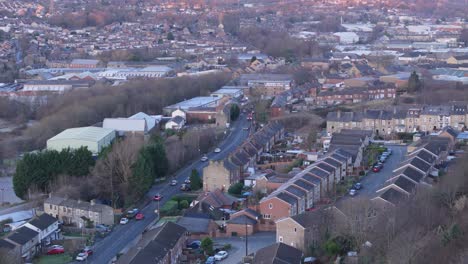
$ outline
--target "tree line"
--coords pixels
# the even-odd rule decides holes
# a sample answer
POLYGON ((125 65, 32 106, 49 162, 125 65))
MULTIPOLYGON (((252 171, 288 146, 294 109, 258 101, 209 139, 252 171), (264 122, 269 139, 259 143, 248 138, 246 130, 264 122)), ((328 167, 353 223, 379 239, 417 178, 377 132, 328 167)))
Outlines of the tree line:
POLYGON ((51 191, 51 184, 59 175, 63 174, 80 177, 88 175, 91 167, 93 166, 95 162, 90 151, 85 147, 74 150, 68 149, 64 149, 60 151, 52 150, 48 150, 41 152, 25 154, 23 158, 17 163, 16 172, 13 178, 13 185, 15 193, 20 198, 25 199, 28 192, 31 189, 43 192, 47 192, 51 191))

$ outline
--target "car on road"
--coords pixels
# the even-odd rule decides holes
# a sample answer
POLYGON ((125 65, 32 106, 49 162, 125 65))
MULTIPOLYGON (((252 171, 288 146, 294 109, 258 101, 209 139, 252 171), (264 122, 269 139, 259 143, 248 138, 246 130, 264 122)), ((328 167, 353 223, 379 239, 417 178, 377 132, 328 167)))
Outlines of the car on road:
POLYGON ((190 185, 186 184, 182 184, 180 188, 181 191, 190 191, 191 190, 190 185))
POLYGON ((376 165, 372 168, 373 173, 374 172, 378 172, 384 167, 382 165, 378 164, 376 165))
POLYGON ((200 159, 202 162, 204 162, 208 161, 208 157, 206 155, 204 156, 200 159))
POLYGON ((350 189, 349 192, 350 197, 351 196, 355 196, 357 194, 357 190, 353 189, 350 189))
POLYGON ((101 224, 99 224, 95 226, 96 230, 99 232, 110 232, 111 230, 112 229, 108 226, 101 224))
POLYGON ((214 257, 216 261, 219 261, 224 259, 228 257, 228 252, 224 251, 219 251, 214 257))
POLYGON ((63 254, 64 252, 64 247, 60 245, 52 245, 52 246, 48 248, 47 253, 49 255, 63 254))
POLYGON ((249 127, 243 127, 243 130, 249 130, 249 127))
POLYGON ((186 184, 190 184, 191 183, 190 178, 188 178, 184 180, 185 185, 186 184))
POLYGON ((177 180, 172 180, 170 184, 172 186, 176 186, 177 184, 177 180))
POLYGON ((140 213, 138 213, 135 217, 136 220, 143 220, 144 218, 144 214, 140 213))
POLYGON ((88 254, 83 252, 82 252, 80 253, 79 253, 75 259, 75 260, 80 261, 84 261, 88 258, 88 254))
POLYGON ((80 252, 88 254, 88 256, 93 254, 93 249, 92 251, 91 247, 87 246, 80 252))
POLYGON ((131 219, 135 217, 139 212, 139 209, 138 208, 134 208, 132 209, 128 211, 127 210, 126 218, 131 219))
POLYGON ((193 241, 191 243, 187 244, 187 248, 196 249, 200 248, 201 244, 201 241, 200 240, 197 240, 193 241))
POLYGON ((221 149, 219 148, 215 148, 214 153, 220 153, 221 151, 221 149))
POLYGON ((158 194, 154 196, 153 199, 155 201, 161 201, 163 198, 163 196, 159 194, 158 194))
POLYGON ((354 189, 356 190, 360 190, 362 187, 362 185, 359 181, 357 184, 356 182, 353 186, 354 189))
POLYGON ((121 218, 120 223, 122 225, 124 225, 128 223, 129 221, 129 219, 127 218, 121 218))
POLYGON ((215 256, 211 256, 207 258, 205 264, 212 264, 216 263, 216 261, 214 257, 215 256))

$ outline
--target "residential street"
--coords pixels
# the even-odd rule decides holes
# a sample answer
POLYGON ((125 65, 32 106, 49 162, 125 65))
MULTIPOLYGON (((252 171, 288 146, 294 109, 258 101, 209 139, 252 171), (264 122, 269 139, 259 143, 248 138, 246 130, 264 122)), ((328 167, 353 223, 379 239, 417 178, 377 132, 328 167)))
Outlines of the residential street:
MULTIPOLYGON (((103 240, 97 241, 93 247, 95 252, 88 262, 97 264, 110 263, 111 259, 137 239, 148 225, 155 221, 158 216, 154 213, 157 208, 157 202, 152 202, 140 210, 146 217, 142 220, 138 221, 132 220, 126 225, 116 225, 113 231, 106 237, 103 240)), ((234 122, 230 133, 224 141, 218 146, 222 151, 219 153, 210 153, 207 155, 209 159, 221 159, 226 157, 233 150, 238 146, 248 137, 249 131, 242 128, 248 124, 244 115, 240 114, 238 121, 234 122)), ((164 198, 160 203, 160 207, 173 196, 181 192, 179 189, 180 185, 186 178, 190 176, 192 169, 196 169, 200 172, 208 163, 197 160, 188 166, 180 170, 174 177, 180 183, 176 186, 169 186, 168 182, 156 185, 148 192, 147 196, 152 197, 157 194, 161 194, 164 198)))
POLYGON ((386 147, 392 149, 393 153, 386 161, 382 170, 376 173, 370 171, 366 177, 361 180, 362 189, 358 191, 357 195, 353 197, 348 194, 343 197, 336 202, 336 206, 339 207, 342 202, 348 199, 352 199, 362 197, 372 198, 376 196, 376 191, 379 190, 392 175, 393 171, 405 158, 407 146, 395 145, 387 145, 386 147))
MULTIPOLYGON (((245 237, 229 237, 227 238, 218 238, 214 239, 214 243, 225 244, 231 244, 232 248, 228 252, 230 256, 226 259, 219 262, 225 264, 236 264, 241 263, 242 258, 245 256, 245 237)), ((248 237, 248 254, 255 252, 261 248, 268 246, 276 242, 276 233, 272 232, 260 232, 248 237)))

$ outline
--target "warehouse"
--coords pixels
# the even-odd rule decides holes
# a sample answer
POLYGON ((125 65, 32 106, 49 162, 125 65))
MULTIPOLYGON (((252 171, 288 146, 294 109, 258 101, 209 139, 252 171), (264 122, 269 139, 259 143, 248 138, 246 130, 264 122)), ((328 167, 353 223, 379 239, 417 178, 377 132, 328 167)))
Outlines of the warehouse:
POLYGON ((47 149, 60 151, 66 148, 76 149, 82 147, 86 147, 94 154, 92 155, 97 155, 103 148, 111 144, 115 138, 116 134, 115 130, 111 129, 96 127, 81 127, 77 128, 73 128, 67 129, 55 136, 51 138, 47 141, 47 149))

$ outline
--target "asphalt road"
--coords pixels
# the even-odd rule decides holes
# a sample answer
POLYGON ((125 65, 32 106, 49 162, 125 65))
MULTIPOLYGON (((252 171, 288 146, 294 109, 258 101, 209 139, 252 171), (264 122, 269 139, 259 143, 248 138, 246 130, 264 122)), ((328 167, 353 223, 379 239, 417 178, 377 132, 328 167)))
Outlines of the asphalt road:
MULTIPOLYGON (((245 255, 245 237, 227 237, 225 238, 215 238, 214 241, 215 244, 231 244, 231 249, 228 251, 229 257, 219 262, 221 264, 240 264, 242 259, 245 255)), ((274 244, 276 241, 276 232, 259 232, 248 237, 248 254, 255 253, 260 249, 267 246, 274 244)))
POLYGON ((359 191, 358 196, 366 196, 370 198, 375 197, 377 190, 384 186, 385 182, 391 177, 393 172, 400 163, 404 160, 406 152, 407 146, 394 145, 392 146, 385 146, 393 151, 391 156, 385 161, 384 166, 382 170, 376 173, 370 171, 367 176, 362 179, 361 182, 363 188, 359 191))
MULTIPOLYGON (((155 211, 158 207, 158 202, 152 202, 140 210, 146 217, 142 220, 138 221, 134 220, 130 220, 128 224, 124 225, 117 224, 113 230, 108 236, 101 240, 97 241, 93 248, 95 253, 89 258, 88 263, 94 263, 98 264, 109 263, 113 257, 126 248, 132 245, 147 226, 157 220, 158 216, 155 211)), ((225 158, 238 146, 248 137, 250 131, 242 129, 250 124, 242 113, 239 118, 230 129, 226 138, 218 147, 221 149, 221 153, 209 153, 207 158, 216 160, 225 158)), ((185 179, 189 177, 193 169, 202 170, 208 163, 197 160, 176 173, 173 178, 178 181, 178 186, 169 186, 168 182, 156 185, 147 193, 147 197, 152 197, 157 194, 161 194, 164 198, 159 204, 160 207, 173 196, 180 193, 180 185, 185 179)))

